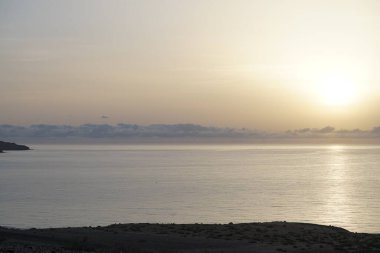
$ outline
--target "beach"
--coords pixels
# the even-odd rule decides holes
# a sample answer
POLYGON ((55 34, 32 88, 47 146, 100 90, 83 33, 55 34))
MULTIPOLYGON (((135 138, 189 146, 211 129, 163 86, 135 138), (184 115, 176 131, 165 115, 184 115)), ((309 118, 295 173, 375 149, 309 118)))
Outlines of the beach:
POLYGON ((107 226, 67 228, 19 229, 0 227, 0 252, 24 252, 28 253, 41 252, 144 252, 256 252, 270 253, 275 252, 380 252, 380 234, 355 233, 337 227, 303 223, 275 222, 266 222, 266 223, 214 224, 151 224, 147 223, 129 224, 115 224, 107 226))

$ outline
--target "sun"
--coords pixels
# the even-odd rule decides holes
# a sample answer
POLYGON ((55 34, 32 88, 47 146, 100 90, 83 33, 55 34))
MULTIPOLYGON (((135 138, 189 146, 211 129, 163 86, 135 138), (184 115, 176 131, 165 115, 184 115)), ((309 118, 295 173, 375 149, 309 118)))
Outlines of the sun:
POLYGON ((356 87, 352 79, 341 75, 332 75, 322 79, 318 82, 318 86, 320 90, 320 95, 322 99, 323 103, 329 106, 346 106, 352 103, 355 97, 356 91, 356 87))

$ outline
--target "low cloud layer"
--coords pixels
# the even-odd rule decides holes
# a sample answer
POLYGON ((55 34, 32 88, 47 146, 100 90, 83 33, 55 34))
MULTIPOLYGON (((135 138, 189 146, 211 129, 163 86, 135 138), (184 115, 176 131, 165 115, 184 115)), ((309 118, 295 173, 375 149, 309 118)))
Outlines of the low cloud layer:
POLYGON ((336 129, 330 126, 322 128, 308 128, 291 130, 284 132, 268 132, 256 130, 210 127, 192 124, 174 124, 170 125, 162 124, 147 125, 125 124, 112 125, 104 124, 86 124, 78 126, 62 125, 52 125, 40 124, 38 125, 25 126, 5 125, 0 125, 0 138, 5 139, 18 138, 33 138, 37 139, 42 138, 82 138, 99 139, 103 138, 112 139, 152 139, 156 138, 171 139, 177 138, 182 139, 196 138, 201 139, 234 139, 257 140, 280 140, 319 139, 330 139, 334 138, 347 139, 371 139, 380 140, 380 126, 375 127, 371 130, 364 130, 356 129, 352 130, 336 129))

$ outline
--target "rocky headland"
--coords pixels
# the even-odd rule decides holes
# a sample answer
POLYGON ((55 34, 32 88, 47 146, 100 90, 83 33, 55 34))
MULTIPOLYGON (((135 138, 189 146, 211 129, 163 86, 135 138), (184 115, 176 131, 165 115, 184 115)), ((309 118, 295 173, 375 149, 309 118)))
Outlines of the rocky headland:
POLYGON ((24 145, 20 145, 15 143, 0 141, 0 153, 4 152, 2 151, 20 150, 30 150, 30 148, 28 146, 24 145))

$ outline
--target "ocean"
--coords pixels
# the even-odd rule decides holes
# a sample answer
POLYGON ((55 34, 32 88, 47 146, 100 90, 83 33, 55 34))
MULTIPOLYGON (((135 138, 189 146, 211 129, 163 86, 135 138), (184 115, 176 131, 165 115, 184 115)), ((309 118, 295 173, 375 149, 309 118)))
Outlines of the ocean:
POLYGON ((21 228, 38 227, 96 226, 117 223, 229 223, 277 221, 302 222, 339 226, 354 232, 380 233, 380 146, 319 145, 315 146, 299 145, 32 145, 32 151, 10 151, 0 155, 0 225, 21 228))

